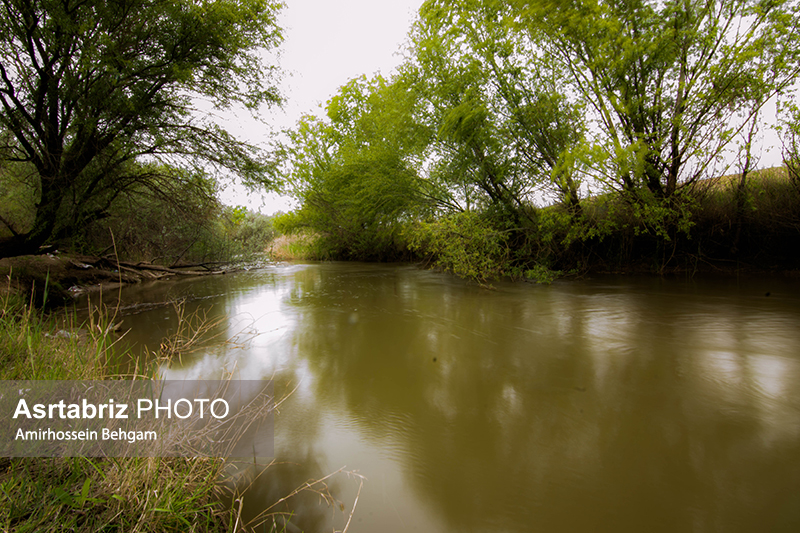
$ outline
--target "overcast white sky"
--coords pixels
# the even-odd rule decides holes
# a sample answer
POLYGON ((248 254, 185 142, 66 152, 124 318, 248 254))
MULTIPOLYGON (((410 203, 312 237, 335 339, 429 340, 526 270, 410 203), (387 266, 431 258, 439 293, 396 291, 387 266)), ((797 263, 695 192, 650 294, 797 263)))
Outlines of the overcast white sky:
MULTIPOLYGON (((284 10, 280 22, 285 31, 285 40, 281 48, 280 64, 284 72, 283 92, 287 100, 285 109, 264 112, 263 118, 278 130, 293 126, 303 113, 320 113, 320 108, 339 88, 352 78, 365 74, 369 76, 378 72, 388 75, 401 61, 399 53, 423 0, 286 0, 287 6, 284 10)), ((269 195, 247 192, 237 187, 223 191, 222 198, 226 204, 244 205, 267 214, 292 208, 288 200, 269 195)), ((239 117, 239 125, 227 125, 231 133, 242 136, 252 142, 262 142, 263 127, 252 123, 244 117, 239 117)))

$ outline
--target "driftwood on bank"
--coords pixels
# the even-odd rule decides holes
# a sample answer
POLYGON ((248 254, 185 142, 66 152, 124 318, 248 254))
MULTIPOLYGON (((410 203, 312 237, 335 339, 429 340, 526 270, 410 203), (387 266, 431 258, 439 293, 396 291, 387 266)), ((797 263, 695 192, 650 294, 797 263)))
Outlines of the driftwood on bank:
POLYGON ((180 270, 174 267, 167 267, 146 263, 132 263, 118 260, 114 258, 105 257, 104 259, 114 265, 119 269, 134 272, 143 271, 153 271, 165 274, 186 275, 192 276, 205 275, 214 275, 225 274, 226 270, 211 270, 207 268, 207 264, 202 263, 185 265, 180 265, 180 268, 190 268, 195 269, 199 267, 205 268, 205 270, 180 270))
POLYGON ((170 267, 145 263, 136 263, 120 261, 113 256, 98 257, 73 254, 40 254, 35 255, 0 258, 0 277, 8 280, 5 284, 5 290, 12 290, 28 295, 33 294, 37 295, 37 305, 44 305, 43 295, 47 295, 47 305, 58 305, 71 301, 75 296, 84 292, 127 284, 160 280, 171 277, 203 276, 223 274, 237 270, 231 263, 206 263, 174 265, 170 267))
POLYGON ((170 267, 143 262, 136 263, 118 260, 116 257, 107 255, 103 257, 89 257, 83 256, 66 259, 73 271, 84 271, 86 275, 92 274, 96 277, 108 278, 109 281, 115 278, 121 283, 133 283, 146 280, 157 280, 172 276, 201 276, 225 274, 228 270, 218 268, 221 263, 215 263, 216 269, 209 268, 213 263, 186 264, 170 267))

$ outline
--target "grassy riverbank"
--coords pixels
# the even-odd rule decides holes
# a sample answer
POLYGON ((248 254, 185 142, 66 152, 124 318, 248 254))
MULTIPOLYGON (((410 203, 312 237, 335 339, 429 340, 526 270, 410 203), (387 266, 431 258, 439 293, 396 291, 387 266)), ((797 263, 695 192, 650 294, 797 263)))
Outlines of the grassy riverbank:
MULTIPOLYGON (((204 532, 235 531, 238 518, 236 509, 225 503, 232 499, 219 482, 226 463, 221 459, 193 458, 0 458, 0 532, 103 531, 128 532, 193 531, 204 532)), ((110 317, 97 313, 88 322, 79 325, 69 311, 46 314, 31 304, 33 298, 23 296, 6 286, 0 294, 0 380, 105 380, 122 378, 109 373, 107 363, 110 358, 119 356, 118 338, 108 327, 110 317)))

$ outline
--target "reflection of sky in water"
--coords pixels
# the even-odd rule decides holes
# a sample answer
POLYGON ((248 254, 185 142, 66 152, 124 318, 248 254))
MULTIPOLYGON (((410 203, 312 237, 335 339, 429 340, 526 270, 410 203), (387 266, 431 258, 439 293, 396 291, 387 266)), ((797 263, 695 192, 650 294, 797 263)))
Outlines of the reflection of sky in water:
POLYGON ((724 413, 750 413, 760 421, 760 436, 764 443, 770 444, 780 440, 795 441, 800 433, 800 402, 790 389, 800 383, 800 346, 791 324, 785 317, 771 312, 748 311, 740 307, 721 307, 712 312, 702 312, 683 320, 680 326, 685 336, 683 345, 687 376, 698 380, 698 393, 706 398, 706 408, 724 413))
POLYGON ((196 379, 217 375, 223 370, 243 379, 268 379, 289 368, 304 378, 312 378, 302 370, 302 360, 298 360, 293 345, 293 334, 298 319, 296 309, 289 304, 292 288, 291 278, 282 277, 272 283, 258 286, 242 292, 224 304, 227 317, 226 333, 227 345, 208 348, 202 356, 194 359, 189 366, 182 367, 164 368, 167 379, 196 379))
POLYGON ((751 410, 761 423, 760 435, 765 443, 772 444, 778 441, 794 442, 800 435, 800 408, 795 395, 790 394, 790 387, 796 387, 800 377, 800 367, 797 360, 768 354, 753 354, 745 355, 728 352, 708 351, 697 355, 697 375, 703 380, 709 403, 713 408, 723 412, 728 411, 737 412, 751 410))

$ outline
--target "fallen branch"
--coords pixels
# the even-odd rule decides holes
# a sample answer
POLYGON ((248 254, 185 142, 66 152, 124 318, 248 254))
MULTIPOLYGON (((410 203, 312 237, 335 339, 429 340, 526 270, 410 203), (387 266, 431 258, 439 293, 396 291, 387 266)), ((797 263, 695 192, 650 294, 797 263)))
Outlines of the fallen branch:
POLYGON ((105 257, 104 259, 117 268, 135 272, 145 270, 154 271, 178 275, 187 275, 191 276, 202 275, 217 275, 227 273, 223 270, 218 270, 214 271, 210 270, 191 270, 189 271, 149 264, 141 263, 136 264, 117 260, 115 258, 105 257))

